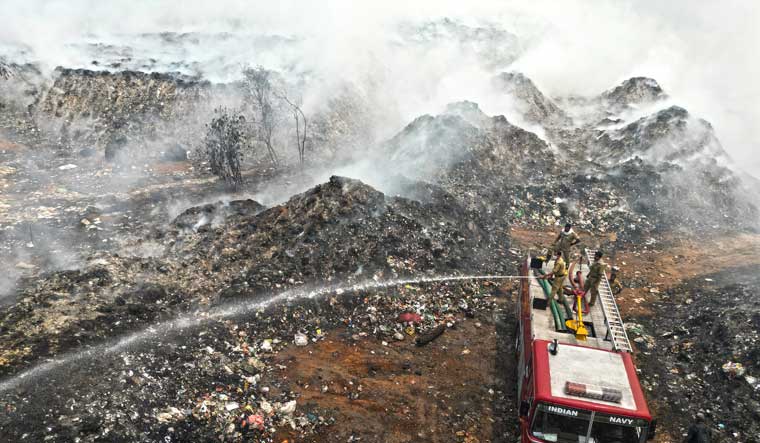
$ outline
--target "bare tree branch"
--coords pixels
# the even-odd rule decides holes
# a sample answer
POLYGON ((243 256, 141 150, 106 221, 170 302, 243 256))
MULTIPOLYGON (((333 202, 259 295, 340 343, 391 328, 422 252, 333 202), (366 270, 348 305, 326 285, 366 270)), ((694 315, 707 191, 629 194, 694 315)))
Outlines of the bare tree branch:
POLYGON ((299 163, 303 169, 305 159, 305 151, 307 132, 307 121, 305 115, 299 105, 296 104, 289 99, 284 92, 279 92, 278 97, 287 103, 292 109, 296 127, 296 139, 299 157, 299 163), (301 135, 301 126, 303 128, 303 132, 301 135))
POLYGON ((258 112, 258 119, 256 119, 259 129, 257 132, 257 138, 266 148, 271 162, 275 167, 279 166, 279 160, 273 142, 273 137, 277 124, 277 120, 271 98, 273 94, 273 89, 271 81, 271 72, 261 67, 245 69, 244 74, 246 81, 247 91, 250 95, 258 112))

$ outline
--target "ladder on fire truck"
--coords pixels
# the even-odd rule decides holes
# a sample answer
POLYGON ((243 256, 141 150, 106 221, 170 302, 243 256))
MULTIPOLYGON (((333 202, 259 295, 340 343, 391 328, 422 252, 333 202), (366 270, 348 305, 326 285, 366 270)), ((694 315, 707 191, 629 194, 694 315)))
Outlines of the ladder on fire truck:
MULTIPOLYGON (((605 322, 608 330, 606 338, 612 341, 613 347, 616 351, 632 352, 632 348, 627 335, 624 324, 621 318, 615 299, 605 271, 603 277, 598 289, 601 306, 605 318, 605 322)), ((597 250, 586 249, 586 258, 590 267, 594 262, 594 256, 597 250)))

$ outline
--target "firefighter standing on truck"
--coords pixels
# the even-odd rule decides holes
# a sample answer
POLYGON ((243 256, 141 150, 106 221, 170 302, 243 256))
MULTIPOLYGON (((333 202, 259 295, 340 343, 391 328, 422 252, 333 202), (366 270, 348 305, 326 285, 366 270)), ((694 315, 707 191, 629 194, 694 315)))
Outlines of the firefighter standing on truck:
POLYGON ((565 278, 567 275, 567 269, 564 261, 562 257, 562 251, 557 250, 555 253, 555 260, 553 269, 551 273, 545 275, 544 278, 552 280, 552 288, 550 297, 553 298, 557 293, 559 301, 564 301, 564 296, 563 291, 565 278))
POLYGON ((570 263, 571 259, 571 247, 581 242, 578 236, 573 230, 571 223, 567 223, 562 231, 557 236, 554 242, 554 250, 562 252, 565 263, 570 263))
POLYGON ((589 291, 591 294, 591 298, 589 302, 589 306, 593 306, 595 304, 599 294, 598 289, 600 283, 603 278, 607 264, 602 260, 603 254, 601 251, 597 251, 594 256, 594 264, 591 265, 589 273, 587 274, 584 286, 584 297, 589 291))

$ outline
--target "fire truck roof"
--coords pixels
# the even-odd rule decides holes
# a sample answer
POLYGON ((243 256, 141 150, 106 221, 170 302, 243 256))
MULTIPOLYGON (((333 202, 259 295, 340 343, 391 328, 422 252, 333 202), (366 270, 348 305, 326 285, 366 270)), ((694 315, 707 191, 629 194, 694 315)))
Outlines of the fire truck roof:
POLYGON ((647 407, 630 354, 559 343, 556 354, 550 352, 551 341, 537 340, 534 344, 534 368, 537 399, 579 408, 595 410, 612 414, 620 414, 634 416, 649 420, 651 416, 647 407), (589 392, 574 392, 571 388, 586 387, 589 392), (592 395, 595 390, 599 390, 599 395, 592 395))

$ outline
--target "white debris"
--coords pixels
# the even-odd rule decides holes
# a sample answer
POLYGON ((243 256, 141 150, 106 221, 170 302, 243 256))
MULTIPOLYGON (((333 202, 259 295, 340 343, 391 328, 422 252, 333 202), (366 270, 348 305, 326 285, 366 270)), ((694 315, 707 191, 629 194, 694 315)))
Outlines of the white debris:
POLYGON ((301 333, 297 333, 294 338, 294 341, 297 346, 306 346, 308 343, 308 338, 305 334, 301 333))
POLYGON ((269 415, 273 410, 273 408, 271 404, 266 400, 261 400, 260 405, 259 403, 260 408, 265 414, 269 415))
POLYGON ((722 367, 723 372, 727 374, 731 377, 742 376, 747 371, 741 363, 729 361, 729 362, 725 363, 722 367))
POLYGON ((294 414, 296 407, 296 400, 293 400, 286 403, 279 405, 278 410, 279 413, 284 415, 286 416, 290 416, 294 414))
POLYGON ((67 164, 58 167, 59 170, 68 170, 72 169, 77 168, 77 165, 73 164, 67 164))
POLYGON ((16 265, 16 267, 20 269, 31 270, 36 268, 36 266, 22 261, 23 262, 18 262, 16 265))
POLYGON ((184 417, 184 415, 182 411, 175 407, 169 407, 164 411, 157 414, 156 417, 159 422, 164 423, 176 421, 184 417))

